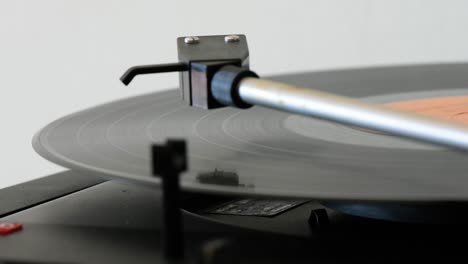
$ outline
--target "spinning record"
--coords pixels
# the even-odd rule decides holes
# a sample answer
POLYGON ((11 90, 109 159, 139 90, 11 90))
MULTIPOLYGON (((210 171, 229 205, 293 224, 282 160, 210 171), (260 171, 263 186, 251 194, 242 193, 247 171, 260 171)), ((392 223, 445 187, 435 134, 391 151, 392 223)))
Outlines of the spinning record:
MULTIPOLYGON (((243 110, 227 107, 214 110, 206 110, 190 107, 181 99, 178 89, 135 97, 99 106, 61 118, 47 126, 36 135, 33 143, 37 152, 47 159, 72 169, 158 185, 159 179, 151 175, 150 147, 152 143, 159 143, 171 138, 186 139, 188 144, 189 171, 183 175, 181 183, 185 190, 208 192, 259 195, 268 195, 325 199, 396 201, 468 201, 468 155, 433 146, 401 139, 375 131, 341 125, 259 107, 243 110)), ((467 124, 468 102, 468 64, 446 64, 442 65, 423 65, 357 69, 287 75, 270 78, 275 80, 352 97, 396 108, 467 124)))

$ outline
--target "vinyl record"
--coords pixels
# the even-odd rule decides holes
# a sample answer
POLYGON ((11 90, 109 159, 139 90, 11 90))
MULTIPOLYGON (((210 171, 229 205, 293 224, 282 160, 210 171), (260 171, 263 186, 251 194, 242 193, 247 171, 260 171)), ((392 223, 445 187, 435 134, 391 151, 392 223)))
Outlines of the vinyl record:
MULTIPOLYGON (((161 143, 171 138, 188 140, 189 171, 183 175, 181 184, 184 189, 193 191, 255 195, 267 195, 339 200, 406 201, 468 201, 468 155, 425 144, 418 143, 355 127, 350 127, 259 107, 242 110, 227 107, 213 110, 206 110, 190 107, 181 99, 179 90, 172 90, 122 100, 99 106, 64 117, 48 125, 34 137, 33 144, 38 154, 56 163, 72 169, 142 182, 151 185, 158 185, 159 179, 151 175, 150 147, 152 143, 161 143)), ((468 112, 468 78, 468 64, 445 64, 441 65, 422 65, 353 69, 285 75, 269 78, 274 80, 353 97, 372 102, 410 108, 418 104, 429 106, 415 111, 430 112, 434 110, 445 118, 463 122, 468 112)))

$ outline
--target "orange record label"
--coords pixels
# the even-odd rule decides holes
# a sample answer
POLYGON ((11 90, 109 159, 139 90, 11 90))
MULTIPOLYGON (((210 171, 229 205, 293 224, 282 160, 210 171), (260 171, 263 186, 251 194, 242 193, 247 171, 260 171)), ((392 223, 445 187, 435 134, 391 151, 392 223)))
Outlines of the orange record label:
POLYGON ((454 96, 450 97, 446 97, 430 98, 396 102, 390 103, 385 104, 385 106, 395 109, 410 112, 416 113, 427 116, 435 118, 459 123, 464 124, 468 124, 468 96, 454 96))

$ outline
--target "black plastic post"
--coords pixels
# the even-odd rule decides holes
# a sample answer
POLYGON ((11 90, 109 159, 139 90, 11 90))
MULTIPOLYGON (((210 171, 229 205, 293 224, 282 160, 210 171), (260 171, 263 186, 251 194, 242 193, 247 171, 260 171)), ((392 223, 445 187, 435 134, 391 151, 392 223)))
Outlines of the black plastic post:
POLYGON ((329 226, 330 222, 327 211, 325 209, 322 208, 318 209, 312 209, 308 220, 309 225, 311 229, 317 232, 321 232, 329 226))
POLYGON ((179 173, 187 169, 186 158, 186 145, 184 141, 176 140, 170 140, 164 145, 153 145, 152 149, 153 175, 161 177, 163 217, 162 237, 163 251, 165 257, 169 259, 179 259, 183 258, 183 230, 180 206, 180 194, 179 173))

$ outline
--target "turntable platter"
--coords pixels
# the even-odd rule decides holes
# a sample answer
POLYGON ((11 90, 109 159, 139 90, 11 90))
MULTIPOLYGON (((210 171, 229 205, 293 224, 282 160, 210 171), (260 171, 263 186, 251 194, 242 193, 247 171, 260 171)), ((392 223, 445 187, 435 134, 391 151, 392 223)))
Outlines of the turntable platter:
MULTIPOLYGON (((34 137, 33 144, 37 152, 47 159, 72 169, 157 185, 160 180, 150 174, 150 144, 172 138, 187 139, 190 171, 182 177, 182 187, 186 190, 229 194, 266 195, 342 200, 417 201, 468 201, 468 180, 466 174, 468 156, 433 146, 413 142, 374 132, 312 119, 259 107, 244 110, 225 108, 210 111, 187 106, 179 97, 179 91, 174 90, 135 97, 99 106, 64 117, 48 125, 34 137)), ((468 95, 468 64, 446 64, 442 65, 417 65, 330 71, 278 76, 271 79, 357 98, 377 103, 395 103, 412 100, 446 97, 464 97, 468 95)))

